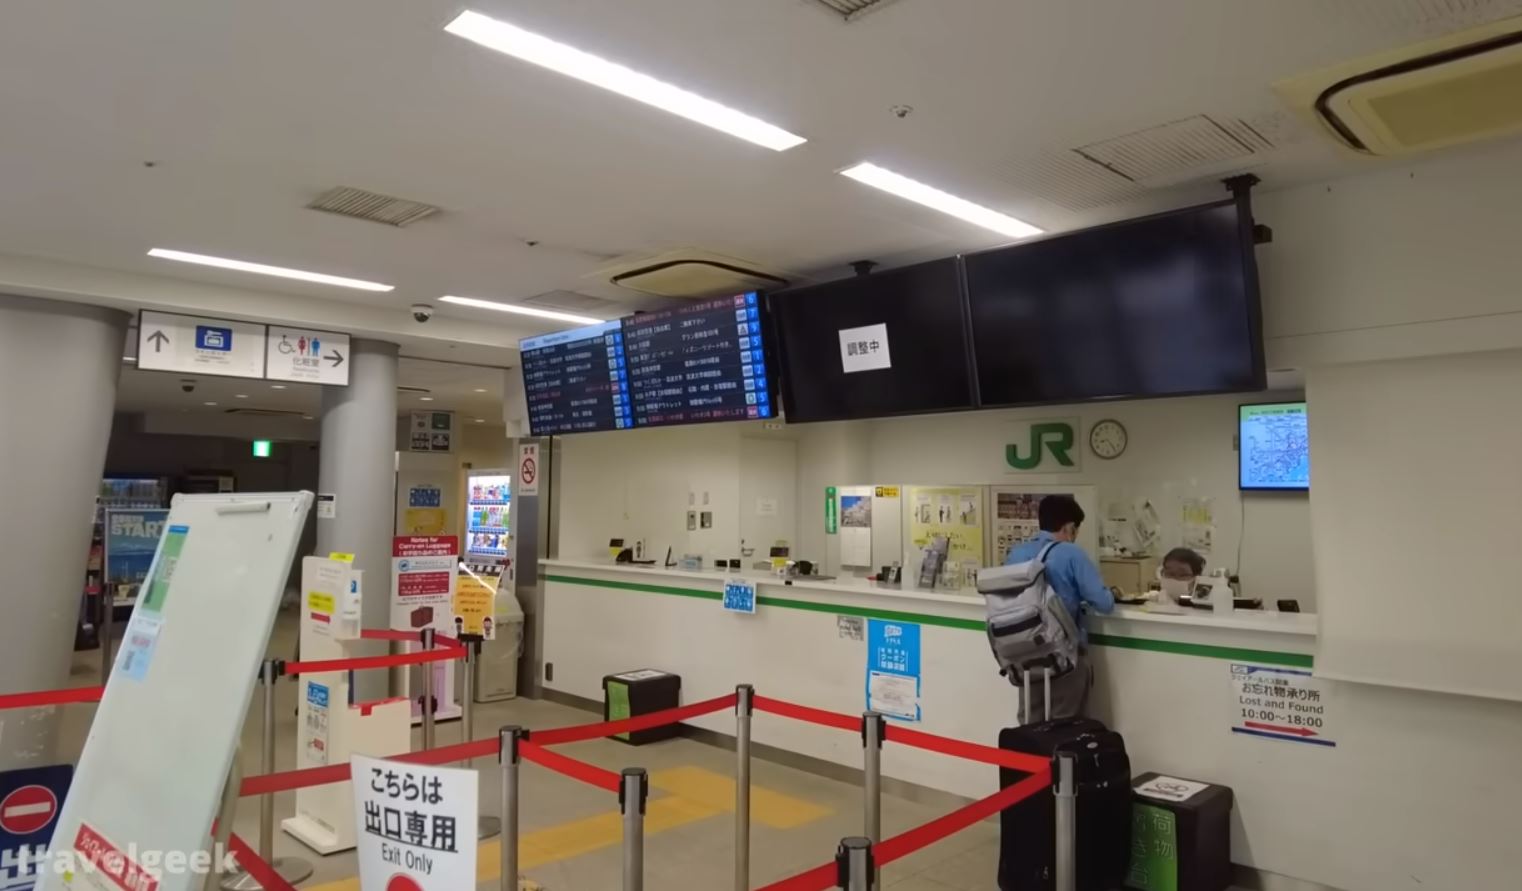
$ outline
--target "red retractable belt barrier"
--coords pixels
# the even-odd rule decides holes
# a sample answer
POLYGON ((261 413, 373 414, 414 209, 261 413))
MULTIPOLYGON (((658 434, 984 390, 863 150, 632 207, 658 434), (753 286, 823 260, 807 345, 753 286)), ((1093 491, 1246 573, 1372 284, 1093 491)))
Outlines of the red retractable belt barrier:
POLYGON ((753 698, 753 705, 757 710, 822 726, 859 733, 862 729, 862 720, 860 716, 849 716, 758 695, 753 698))
POLYGON ((519 743, 519 754, 526 760, 571 778, 608 791, 616 793, 620 791, 621 779, 619 775, 609 771, 549 750, 531 741, 523 741, 519 743))
POLYGON ((879 866, 891 863, 998 813, 1049 786, 1051 779, 1049 770, 1028 777, 992 795, 930 822, 885 840, 874 848, 874 860, 879 866))
POLYGON ((949 738, 890 724, 886 728, 885 740, 968 760, 1005 767, 1031 774, 1049 771, 1050 759, 949 738))
MULTIPOLYGON (((350 779, 350 764, 337 764, 245 778, 240 787, 240 797, 255 796, 346 781, 350 779)), ((388 760, 409 763, 437 765, 496 755, 499 745, 497 738, 489 738, 417 752, 411 752, 388 756, 388 760)))
POLYGON ((403 654, 285 663, 285 675, 295 675, 337 671, 353 671, 414 665, 457 660, 463 658, 464 648, 441 647, 433 650, 403 654))
POLYGON ((737 701, 737 695, 732 693, 720 697, 680 707, 665 710, 631 718, 532 732, 532 740, 540 746, 558 745, 633 732, 680 722, 734 707, 737 701))
POLYGON ((103 694, 104 686, 72 688, 54 690, 0 695, 0 710, 77 703, 99 702, 103 694))

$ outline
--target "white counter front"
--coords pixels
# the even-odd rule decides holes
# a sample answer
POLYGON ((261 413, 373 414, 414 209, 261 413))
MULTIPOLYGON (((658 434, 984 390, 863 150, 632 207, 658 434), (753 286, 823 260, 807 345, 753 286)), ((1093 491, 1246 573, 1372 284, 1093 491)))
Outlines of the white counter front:
MULTIPOLYGON (((1515 759, 1522 746, 1522 710, 1504 710, 1487 701, 1328 681, 1328 719, 1321 745, 1233 734, 1240 710, 1231 676, 1234 663, 1312 669, 1316 617, 1251 611, 1162 615, 1124 606, 1111 616, 1089 618, 1097 680, 1092 711, 1124 735, 1135 774, 1151 770, 1221 783, 1234 788, 1233 859, 1238 863, 1339 888, 1497 888, 1495 876, 1512 876, 1508 816, 1522 790, 1515 759), (1492 785, 1454 784, 1442 763, 1463 751, 1465 775, 1490 777, 1492 785)), ((1017 713, 1017 692, 998 675, 984 637, 981 602, 971 596, 886 589, 856 581, 799 581, 789 586, 766 574, 743 574, 757 584, 758 610, 754 615, 725 612, 719 603, 726 575, 551 559, 543 565, 546 687, 598 700, 604 675, 650 666, 682 675, 684 702, 722 695, 741 683, 753 683, 760 694, 848 714, 865 710, 866 647, 838 617, 887 619, 921 626, 921 730, 990 744, 1017 713)), ((883 755, 884 772, 892 777, 973 798, 995 790, 995 769, 889 744, 883 755)), ((859 768, 862 742, 855 735, 757 714, 753 736, 761 743, 859 768)), ((732 734, 733 716, 719 713, 693 722, 712 731, 732 734)))

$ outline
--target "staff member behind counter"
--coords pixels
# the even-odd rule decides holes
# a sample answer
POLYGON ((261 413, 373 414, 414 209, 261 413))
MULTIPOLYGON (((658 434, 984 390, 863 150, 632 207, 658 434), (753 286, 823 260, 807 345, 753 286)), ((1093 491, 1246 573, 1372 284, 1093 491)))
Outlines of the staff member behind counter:
POLYGON ((1182 547, 1171 549, 1164 557, 1162 566, 1159 572, 1162 594, 1174 602, 1179 602, 1182 596, 1192 596, 1197 579, 1204 574, 1206 560, 1194 550, 1182 547))
MULTIPOLYGON (((1113 594, 1104 583, 1099 569, 1083 549, 1074 542, 1086 515, 1074 498, 1064 495, 1048 495, 1040 501, 1038 508, 1039 534, 1010 550, 1006 566, 1035 559, 1050 542, 1057 542, 1044 559, 1047 582, 1073 618, 1080 635, 1078 661, 1073 670, 1052 680, 1050 714, 1053 719, 1084 715, 1093 680, 1093 669, 1087 653, 1088 634, 1084 620, 1082 606, 1103 614, 1112 612, 1115 605, 1113 594)), ((1033 683, 1031 716, 1038 721, 1045 713, 1044 685, 1033 683)))

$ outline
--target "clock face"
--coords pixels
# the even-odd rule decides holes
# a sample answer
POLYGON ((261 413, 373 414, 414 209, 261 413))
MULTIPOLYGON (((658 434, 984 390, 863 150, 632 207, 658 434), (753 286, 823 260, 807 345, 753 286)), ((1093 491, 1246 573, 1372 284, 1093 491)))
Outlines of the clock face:
POLYGON ((1096 423, 1090 430, 1090 447, 1094 454, 1103 459, 1114 459, 1124 452, 1128 443, 1128 434, 1121 422, 1106 419, 1096 423))

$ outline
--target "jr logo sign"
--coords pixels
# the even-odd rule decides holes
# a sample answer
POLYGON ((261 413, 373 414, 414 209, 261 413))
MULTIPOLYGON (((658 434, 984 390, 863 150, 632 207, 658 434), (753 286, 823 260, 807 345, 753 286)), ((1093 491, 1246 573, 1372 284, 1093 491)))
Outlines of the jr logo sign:
POLYGON ((1077 472, 1081 466, 1081 451, 1076 445, 1077 418, 1020 422, 1005 451, 1005 459, 1010 472, 1037 472, 1056 473, 1077 472))

